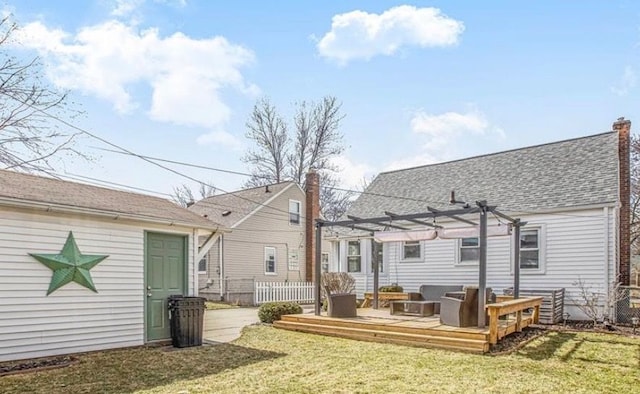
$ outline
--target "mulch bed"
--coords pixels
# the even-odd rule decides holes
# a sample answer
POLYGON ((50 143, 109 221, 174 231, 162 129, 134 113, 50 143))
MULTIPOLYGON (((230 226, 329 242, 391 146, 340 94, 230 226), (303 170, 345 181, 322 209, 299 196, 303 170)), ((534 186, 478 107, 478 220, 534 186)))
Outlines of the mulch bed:
POLYGON ((68 356, 58 356, 56 357, 43 358, 37 359, 6 363, 7 364, 0 364, 0 377, 2 376, 46 370, 69 366, 77 361, 76 357, 68 356))
POLYGON ((550 331, 579 332, 589 332, 615 334, 626 336, 640 336, 640 329, 635 329, 635 335, 632 327, 622 326, 606 326, 599 324, 594 326, 593 322, 589 321, 566 321, 565 323, 550 325, 535 325, 527 327, 521 332, 513 333, 500 340, 497 344, 491 346, 489 354, 494 355, 499 355, 508 354, 521 348, 534 339, 539 337, 550 331))

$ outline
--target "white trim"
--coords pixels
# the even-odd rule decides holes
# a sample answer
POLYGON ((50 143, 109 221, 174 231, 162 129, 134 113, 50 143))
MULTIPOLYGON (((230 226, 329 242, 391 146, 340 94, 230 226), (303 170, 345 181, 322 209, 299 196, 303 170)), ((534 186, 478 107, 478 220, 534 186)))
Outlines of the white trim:
POLYGON ((263 257, 264 271, 265 275, 277 275, 277 248, 272 246, 265 246, 264 249, 264 259, 263 257), (273 250, 274 267, 274 271, 272 272, 267 271, 267 249, 269 249, 273 250))
POLYGON ((403 263, 408 263, 423 262, 424 260, 424 243, 421 241, 402 241, 400 244, 400 262, 403 263), (416 242, 418 243, 419 251, 419 257, 414 257, 406 258, 405 255, 405 247, 407 242, 416 242))
POLYGON ((287 208, 288 212, 288 216, 287 218, 289 226, 301 227, 303 225, 302 216, 302 202, 299 200, 289 198, 288 202, 288 206, 287 208), (298 223, 295 223, 291 222, 291 215, 292 213, 291 208, 291 204, 292 202, 297 203, 299 208, 298 215, 298 223))
MULTIPOLYGON (((533 230, 538 230, 538 268, 533 269, 520 267, 520 275, 542 275, 546 274, 546 225, 542 223, 538 224, 526 225, 521 229, 521 234, 526 231, 533 230)), ((511 237, 511 251, 514 247, 513 242, 514 242, 513 237, 511 237)), ((511 274, 513 274, 513 260, 511 263, 511 274)))
POLYGON ((285 187, 280 191, 276 193, 271 197, 263 203, 259 203, 257 207, 252 211, 248 214, 232 225, 230 227, 231 229, 235 228, 245 221, 251 217, 263 208, 268 205, 281 195, 290 188, 297 184, 294 182, 290 182, 292 183, 285 187))

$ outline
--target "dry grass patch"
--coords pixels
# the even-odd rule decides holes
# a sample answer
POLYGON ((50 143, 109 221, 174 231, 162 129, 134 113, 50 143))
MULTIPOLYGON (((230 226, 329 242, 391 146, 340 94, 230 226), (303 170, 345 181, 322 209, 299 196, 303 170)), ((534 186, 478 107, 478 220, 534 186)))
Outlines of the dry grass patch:
POLYGON ((482 392, 631 392, 640 385, 639 361, 640 339, 604 334, 550 332, 512 355, 495 357, 363 342, 277 330, 269 326, 259 325, 246 328, 241 338, 230 344, 168 352, 161 349, 134 349, 79 355, 80 362, 67 368, 31 374, 0 378, 0 393, 32 392, 53 393, 71 392, 140 393, 239 393, 251 392, 294 393, 355 393, 424 392, 426 388, 441 393, 482 392))
POLYGON ((213 310, 230 309, 234 309, 239 308, 239 306, 226 303, 209 301, 205 301, 205 308, 208 310, 213 310))

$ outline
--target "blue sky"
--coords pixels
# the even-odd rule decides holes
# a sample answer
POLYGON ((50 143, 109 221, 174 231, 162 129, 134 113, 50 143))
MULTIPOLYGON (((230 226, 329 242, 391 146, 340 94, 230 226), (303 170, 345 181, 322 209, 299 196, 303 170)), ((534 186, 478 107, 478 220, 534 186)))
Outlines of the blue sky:
MULTIPOLYGON (((640 121, 640 87, 637 80, 640 70, 640 3, 631 0, 566 2, 452 1, 409 2, 369 1, 311 2, 290 1, 102 0, 51 2, 47 0, 20 0, 4 6, 21 27, 15 52, 24 57, 41 56, 50 82, 68 91, 87 114, 75 124, 137 153, 238 171, 248 170, 240 159, 250 142, 245 139, 245 122, 257 98, 267 95, 288 119, 297 100, 318 100, 325 95, 335 95, 343 104, 344 119, 341 129, 348 149, 335 162, 342 167, 343 186, 355 187, 363 177, 388 170, 500 151, 607 131, 618 116, 640 121)), ((85 137, 79 145, 97 158, 93 163, 63 162, 58 172, 82 175, 166 193, 175 185, 195 183, 136 159, 96 149, 105 145, 85 137)), ((175 166, 177 170, 228 191, 240 188, 245 177, 175 166)))

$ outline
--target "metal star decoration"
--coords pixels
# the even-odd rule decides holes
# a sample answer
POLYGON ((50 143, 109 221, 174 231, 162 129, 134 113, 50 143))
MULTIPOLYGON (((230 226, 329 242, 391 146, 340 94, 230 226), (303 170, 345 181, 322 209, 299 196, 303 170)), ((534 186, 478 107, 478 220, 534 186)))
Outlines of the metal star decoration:
POLYGON ((47 294, 48 295, 65 285, 73 281, 97 293, 97 291, 90 275, 89 270, 108 257, 108 255, 83 255, 80 251, 73 236, 71 230, 62 251, 58 254, 40 254, 28 253, 30 255, 53 271, 52 277, 47 294))

